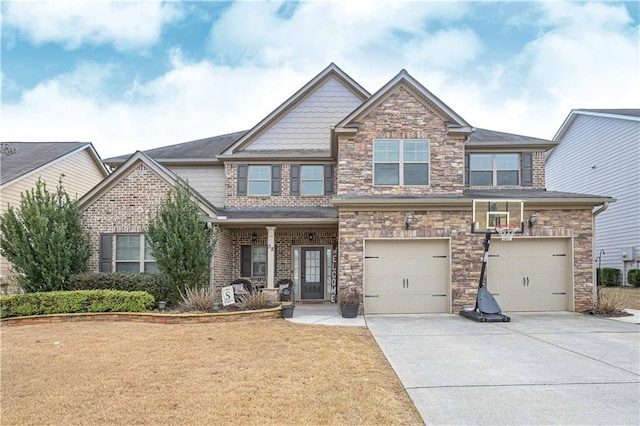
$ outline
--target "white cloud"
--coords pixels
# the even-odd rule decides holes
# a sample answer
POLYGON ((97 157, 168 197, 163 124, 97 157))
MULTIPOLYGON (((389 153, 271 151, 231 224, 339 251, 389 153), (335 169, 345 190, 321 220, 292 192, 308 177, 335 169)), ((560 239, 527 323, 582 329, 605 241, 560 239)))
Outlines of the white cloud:
POLYGON ((475 126, 551 139, 571 108, 637 108, 640 91, 637 33, 623 6, 585 3, 538 4, 527 25, 541 26, 543 30, 516 55, 496 63, 478 33, 456 22, 468 13, 470 4, 432 2, 422 3, 395 2, 380 7, 381 2, 351 3, 318 2, 301 4, 289 21, 277 17, 277 3, 241 3, 230 6, 212 29, 210 47, 215 57, 232 59, 232 65, 187 60, 178 47, 167 53, 168 72, 148 82, 129 76, 126 89, 114 89, 114 82, 123 78, 117 65, 84 63, 71 73, 55 77, 25 91, 17 102, 3 104, 3 140, 92 140, 101 155, 105 157, 251 128, 332 61, 373 93, 404 67, 439 98, 475 126))
POLYGON ((75 71, 41 83, 34 88, 25 92, 19 102, 3 104, 3 119, 2 140, 40 141, 67 140, 92 141, 101 156, 106 157, 247 129, 251 127, 305 83, 309 77, 285 69, 263 70, 250 67, 239 69, 214 66, 208 62, 186 63, 177 50, 171 53, 173 68, 160 77, 144 84, 136 79, 115 100, 109 82, 117 76, 117 68, 106 68, 97 76, 87 77, 88 72, 97 64, 85 64, 75 71))
POLYGON ((68 49, 76 49, 86 45, 102 45, 109 44, 119 51, 133 51, 150 47, 158 41, 164 25, 182 18, 180 3, 165 3, 158 1, 117 2, 76 0, 75 1, 7 2, 3 4, 3 25, 25 35, 36 45, 47 43, 61 43, 68 49))

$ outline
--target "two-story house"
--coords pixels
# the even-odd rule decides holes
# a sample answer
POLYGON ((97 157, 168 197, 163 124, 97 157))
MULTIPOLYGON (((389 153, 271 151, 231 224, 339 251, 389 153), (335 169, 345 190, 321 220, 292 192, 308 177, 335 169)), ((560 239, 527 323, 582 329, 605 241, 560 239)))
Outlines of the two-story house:
POLYGON ((336 293, 353 289, 362 293, 364 313, 406 313, 453 312, 474 304, 483 251, 481 235, 471 233, 473 199, 502 199, 525 200, 525 216, 538 218, 511 242, 494 241, 487 282, 505 311, 584 310, 593 307, 593 228, 594 208, 614 200, 605 197, 545 191, 544 155, 556 142, 474 128, 404 70, 372 95, 332 63, 249 131, 176 145, 105 161, 118 169, 81 200, 95 252, 91 260, 93 270, 153 270, 153 259, 144 242, 144 227, 176 176, 187 177, 200 203, 204 220, 220 228, 213 261, 212 283, 217 289, 240 277, 271 288, 281 279, 292 279, 297 301, 316 302, 333 300, 336 293), (492 288, 492 281, 501 282, 499 292, 492 288))
MULTIPOLYGON (((0 154, 0 215, 4 214, 10 205, 14 208, 19 208, 23 194, 35 188, 38 179, 46 184, 49 191, 54 191, 61 181, 63 187, 72 199, 79 198, 104 179, 108 175, 108 171, 91 143, 87 142, 3 142, 0 154)), ((13 266, 8 260, 0 255, 0 293, 15 292, 19 291, 13 266)))
POLYGON ((597 266, 621 269, 621 282, 626 285, 628 270, 640 268, 640 109, 576 109, 571 111, 553 138, 558 144, 548 153, 546 165, 547 186, 552 190, 609 194, 618 200, 597 218, 595 230, 595 249, 597 266))

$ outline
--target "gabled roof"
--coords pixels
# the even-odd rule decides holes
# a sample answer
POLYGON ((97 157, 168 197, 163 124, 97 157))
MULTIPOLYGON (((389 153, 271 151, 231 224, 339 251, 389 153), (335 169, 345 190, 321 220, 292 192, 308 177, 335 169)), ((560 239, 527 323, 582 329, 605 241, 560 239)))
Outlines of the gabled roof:
MULTIPOLYGON (((103 195, 112 188, 141 163, 170 185, 174 186, 178 181, 183 180, 174 173, 140 151, 135 151, 125 162, 106 178, 104 179, 88 192, 79 200, 79 207, 83 210, 98 198, 103 195)), ((201 195, 196 191, 191 188, 192 193, 199 203, 201 208, 210 216, 217 216, 217 209, 201 195)))
POLYGON ((336 127, 336 132, 345 131, 356 128, 360 119, 365 116, 398 88, 402 86, 408 90, 447 123, 450 131, 454 131, 464 133, 470 133, 472 129, 471 125, 421 84, 404 69, 403 69, 379 90, 360 106, 340 122, 336 127))
POLYGON ((617 119, 636 121, 640 121, 640 109, 573 109, 569 114, 552 140, 559 141, 562 139, 573 123, 578 115, 583 115, 596 116, 617 119))
MULTIPOLYGON (((215 163, 219 162, 216 156, 225 150, 248 131, 244 130, 242 131, 201 139, 143 151, 145 155, 164 164, 174 163, 215 163)), ((110 166, 119 166, 125 162, 132 154, 130 154, 109 158, 103 161, 110 166)))
POLYGON ((98 154, 91 143, 87 142, 2 142, 3 145, 8 147, 11 153, 0 155, 0 181, 3 186, 15 180, 36 172, 54 163, 69 157, 83 150, 87 149, 105 176, 109 174, 98 154))
POLYGON ((291 110, 318 87, 331 77, 335 77, 346 87, 363 101, 371 95, 365 89, 333 63, 332 63, 323 70, 266 117, 240 138, 221 155, 225 156, 232 155, 252 140, 281 117, 291 110))
POLYGON ((475 128, 472 134, 470 135, 465 144, 466 147, 489 148, 499 148, 512 147, 516 148, 527 147, 532 147, 549 149, 557 145, 558 142, 520 135, 496 131, 478 128, 475 128))

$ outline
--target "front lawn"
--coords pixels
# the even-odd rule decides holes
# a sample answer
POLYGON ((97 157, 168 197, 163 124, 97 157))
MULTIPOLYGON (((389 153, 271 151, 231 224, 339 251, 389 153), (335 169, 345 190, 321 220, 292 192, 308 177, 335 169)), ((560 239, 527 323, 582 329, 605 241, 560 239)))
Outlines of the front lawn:
POLYGON ((366 328, 315 326, 292 323, 282 320, 215 324, 172 325, 139 323, 77 322, 7 327, 1 327, 1 396, 2 424, 66 425, 77 424, 175 424, 194 425, 227 424, 423 424, 420 417, 394 372, 366 328))

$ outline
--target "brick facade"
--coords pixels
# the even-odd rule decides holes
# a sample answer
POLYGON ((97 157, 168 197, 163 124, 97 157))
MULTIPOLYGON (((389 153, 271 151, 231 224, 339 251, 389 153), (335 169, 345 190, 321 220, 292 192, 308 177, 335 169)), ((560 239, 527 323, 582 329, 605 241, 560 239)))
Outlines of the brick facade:
MULTIPOLYGON (((148 223, 150 217, 154 217, 159 205, 165 197, 169 188, 168 183, 141 163, 99 198, 86 207, 83 212, 84 226, 89 235, 91 250, 91 256, 89 260, 89 271, 99 271, 100 233, 143 233, 148 223)), ((112 258, 115 258, 115 246, 112 258)))
MULTIPOLYGON (((327 163, 316 162, 310 163, 303 163, 299 162, 291 163, 286 163, 276 162, 282 165, 282 180, 281 195, 275 196, 267 196, 237 195, 237 172, 238 168, 236 163, 225 163, 225 174, 226 178, 225 185, 225 206, 228 207, 331 207, 331 196, 294 196, 290 195, 290 168, 291 164, 297 164, 322 165, 327 163)), ((334 173, 334 189, 335 187, 335 177, 336 173, 334 173)))

